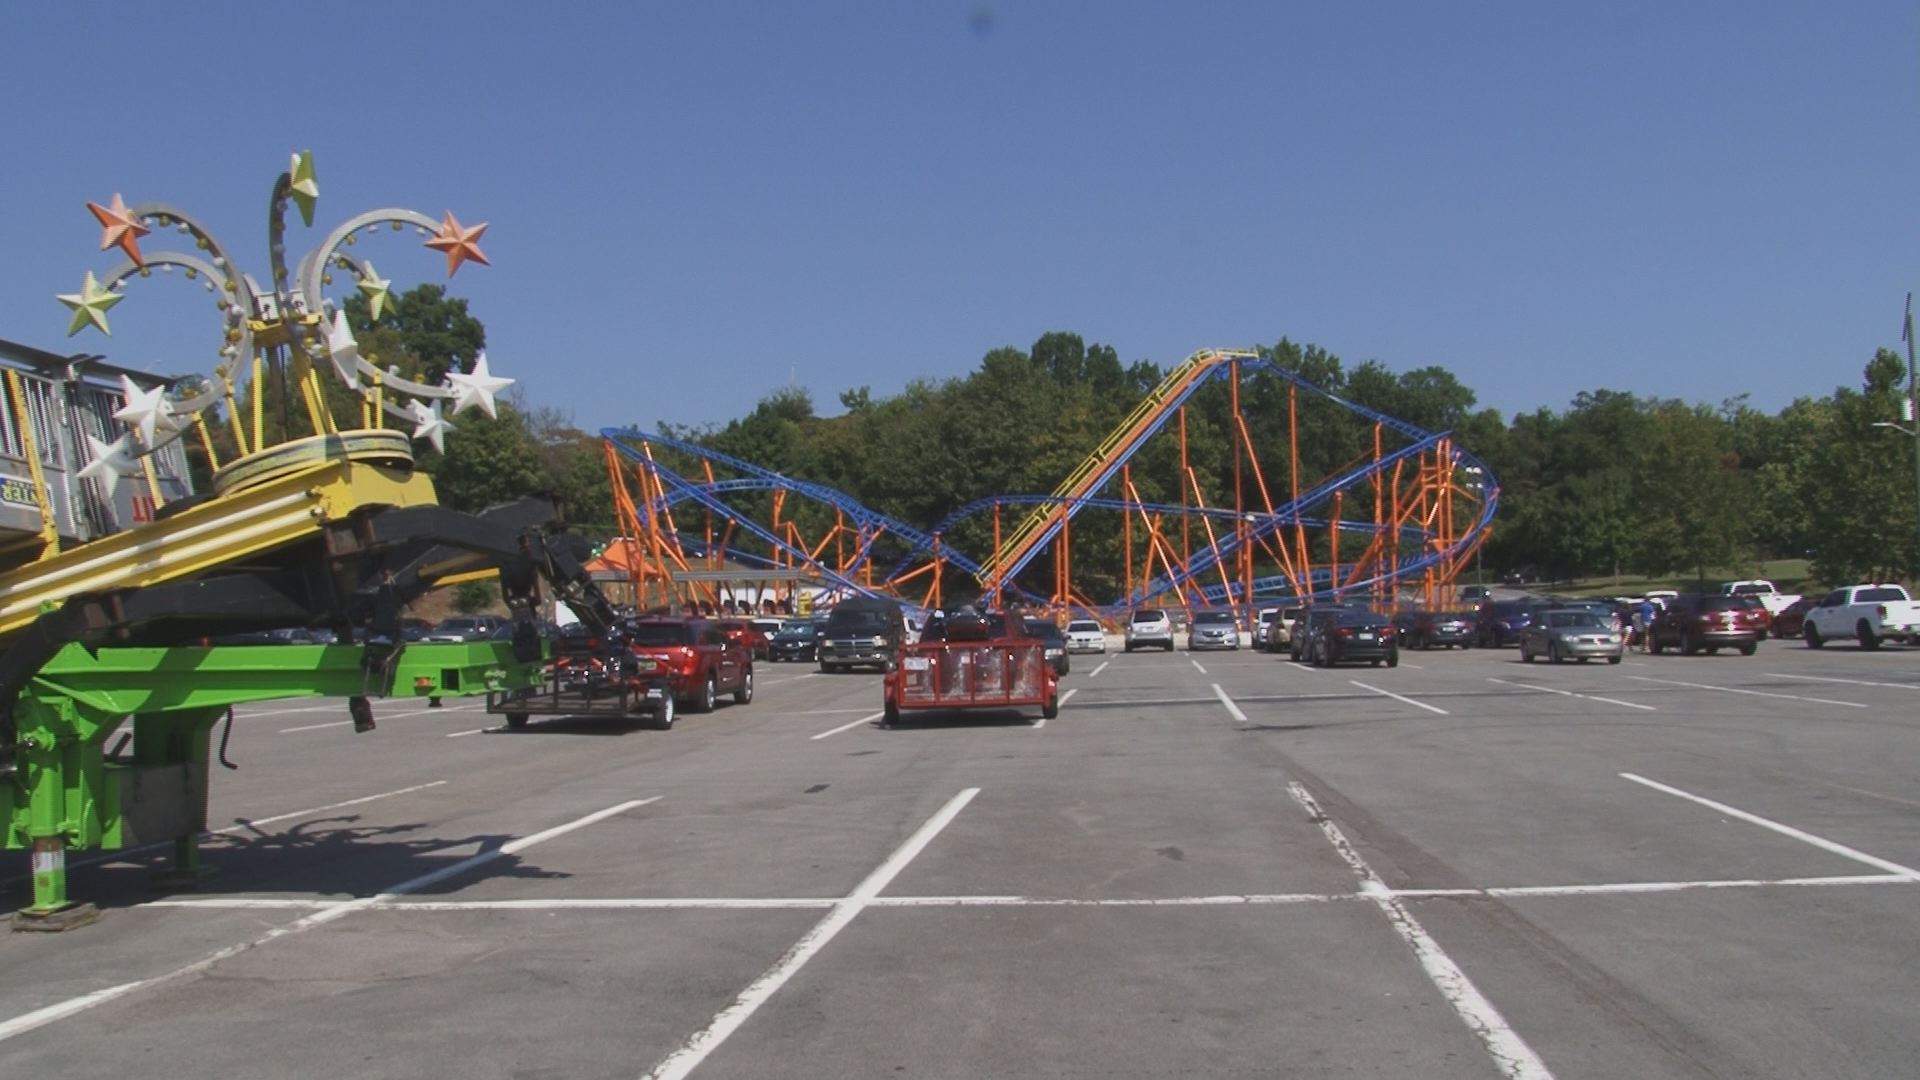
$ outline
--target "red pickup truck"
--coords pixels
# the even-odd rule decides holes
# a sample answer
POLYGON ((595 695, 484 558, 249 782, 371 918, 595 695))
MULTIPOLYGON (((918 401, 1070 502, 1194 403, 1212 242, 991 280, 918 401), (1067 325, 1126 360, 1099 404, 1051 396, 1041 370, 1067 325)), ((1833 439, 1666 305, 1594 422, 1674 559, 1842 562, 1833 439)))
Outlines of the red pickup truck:
POLYGON ((624 622, 619 626, 627 647, 636 656, 653 658, 667 671, 674 697, 695 713, 712 711, 720 693, 732 693, 735 704, 748 704, 753 698, 753 657, 744 643, 734 640, 719 624, 703 619, 642 618, 624 622))

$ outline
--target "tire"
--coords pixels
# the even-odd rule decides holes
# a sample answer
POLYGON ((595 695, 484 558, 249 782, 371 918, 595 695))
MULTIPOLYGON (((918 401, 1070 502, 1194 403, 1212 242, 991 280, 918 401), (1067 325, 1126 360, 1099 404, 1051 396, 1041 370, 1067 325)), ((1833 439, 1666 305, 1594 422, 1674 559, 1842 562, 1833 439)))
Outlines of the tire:
POLYGON ((1123 652, 1130 654, 1134 651, 1134 647, 1133 642, 1129 641, 1124 644, 1123 652))
POLYGON ((1523 641, 1519 647, 1521 660, 1525 663, 1531 663, 1535 662, 1535 657, 1523 641))
POLYGON ((648 718, 648 726, 655 730, 667 731, 672 729, 676 715, 676 703, 670 693, 663 700, 659 709, 648 718))
POLYGON ((1809 622, 1803 625, 1803 639, 1809 648, 1817 649, 1822 647, 1825 643, 1816 626, 1809 622))
POLYGON ((1564 658, 1560 651, 1557 642, 1550 642, 1548 656, 1551 663, 1558 664, 1564 663, 1564 658))
POLYGON ((505 713, 506 726, 511 730, 522 730, 526 728, 529 722, 529 713, 505 713))
POLYGON ((1856 628, 1856 636, 1861 649, 1871 651, 1879 649, 1881 644, 1881 638, 1876 635, 1868 623, 1864 619, 1859 621, 1856 628))
POLYGON ((1622 663, 1623 657, 1616 655, 1607 658, 1610 665, 1618 665, 1622 663))
POLYGON ((1699 645, 1694 641, 1690 635, 1683 635, 1680 647, 1683 656, 1695 656, 1699 651, 1699 645))
POLYGON ((689 710, 691 712, 704 714, 712 712, 715 707, 717 696, 717 686, 715 676, 711 675, 703 682, 699 691, 689 710))
POLYGON ((1757 652, 1757 642, 1740 645, 1738 650, 1742 656, 1751 657, 1757 652))
POLYGON ((1648 648, 1651 654, 1658 655, 1664 652, 1664 645, 1657 636, 1649 632, 1647 639, 1648 648))
POLYGON ((1395 668, 1399 665, 1398 648, 1386 655, 1386 666, 1389 668, 1395 668))
POLYGON ((743 674, 741 686, 733 692, 733 703, 740 705, 745 705, 751 703, 754 693, 754 677, 752 668, 750 664, 743 674))
POLYGON ((901 716, 901 711, 897 703, 888 699, 884 704, 883 709, 882 722, 883 726, 890 727, 897 725, 901 716))
POLYGON ((1049 699, 1043 706, 1042 711, 1042 715, 1044 719, 1051 720, 1057 717, 1059 713, 1059 706, 1057 697, 1049 699))

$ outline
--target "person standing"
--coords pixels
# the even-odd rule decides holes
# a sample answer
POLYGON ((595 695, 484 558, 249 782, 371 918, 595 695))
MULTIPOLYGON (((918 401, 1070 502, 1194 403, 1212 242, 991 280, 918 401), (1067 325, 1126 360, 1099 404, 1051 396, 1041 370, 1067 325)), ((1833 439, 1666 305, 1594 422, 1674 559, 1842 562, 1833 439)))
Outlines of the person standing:
POLYGON ((1651 653, 1653 625, 1660 611, 1650 598, 1642 597, 1634 610, 1633 621, 1635 632, 1638 636, 1641 651, 1651 653))

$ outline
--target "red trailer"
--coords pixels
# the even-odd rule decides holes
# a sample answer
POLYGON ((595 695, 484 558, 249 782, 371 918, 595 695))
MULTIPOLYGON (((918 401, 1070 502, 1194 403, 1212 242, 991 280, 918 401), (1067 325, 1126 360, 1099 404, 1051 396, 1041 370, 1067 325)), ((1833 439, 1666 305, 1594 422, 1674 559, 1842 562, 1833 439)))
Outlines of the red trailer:
POLYGON ((1045 656, 1045 640, 1027 635, 1021 618, 991 618, 998 635, 971 641, 961 620, 953 620, 952 632, 941 637, 931 622, 928 634, 919 643, 903 647, 900 665, 886 676, 884 687, 884 718, 887 725, 896 722, 904 710, 1023 709, 1037 707, 1048 720, 1058 714, 1057 676, 1045 656))

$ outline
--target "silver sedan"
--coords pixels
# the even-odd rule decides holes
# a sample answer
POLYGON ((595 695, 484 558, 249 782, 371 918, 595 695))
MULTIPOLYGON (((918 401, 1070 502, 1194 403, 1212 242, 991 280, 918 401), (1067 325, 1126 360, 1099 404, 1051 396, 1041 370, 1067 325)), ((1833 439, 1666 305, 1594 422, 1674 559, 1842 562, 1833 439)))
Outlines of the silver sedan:
POLYGON ((1583 662, 1595 658, 1604 658, 1611 664, 1620 664, 1624 650, 1624 638, 1608 620, 1588 609, 1549 609, 1537 613, 1531 624, 1522 631, 1519 640, 1521 659, 1530 663, 1543 654, 1556 664, 1570 658, 1583 662))

